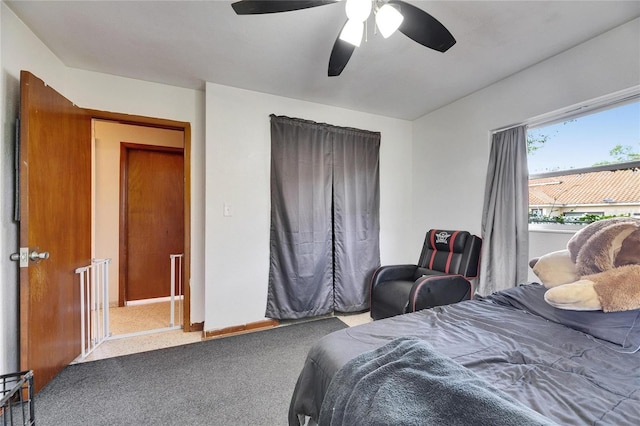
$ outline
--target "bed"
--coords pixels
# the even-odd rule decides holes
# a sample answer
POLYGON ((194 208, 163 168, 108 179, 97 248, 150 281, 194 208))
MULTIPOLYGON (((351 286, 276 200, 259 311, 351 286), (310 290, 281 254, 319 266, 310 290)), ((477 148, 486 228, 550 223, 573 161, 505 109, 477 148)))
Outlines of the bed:
MULTIPOLYGON (((487 411, 504 412, 513 409, 533 420, 531 424, 592 425, 636 425, 640 415, 640 310, 613 313, 565 311, 554 308, 543 301, 544 286, 533 283, 496 293, 487 297, 398 316, 334 332, 319 340, 310 350, 293 392, 289 412, 289 425, 312 424, 354 424, 346 417, 337 420, 332 411, 359 413, 357 424, 392 424, 383 416, 398 410, 403 417, 402 424, 427 424, 423 417, 428 409, 418 404, 406 408, 402 405, 415 399, 415 387, 401 384, 414 381, 413 375, 408 379, 392 369, 402 355, 397 355, 400 347, 423 343, 421 358, 408 360, 412 373, 438 380, 438 374, 430 373, 434 359, 442 361, 449 369, 445 374, 464 374, 451 381, 456 392, 469 385, 469 389, 485 389, 500 401, 500 405, 487 411), (370 364, 374 357, 377 370, 395 386, 358 382, 372 373, 352 370, 370 364), (385 388, 389 395, 381 394, 385 388)), ((455 422, 455 408, 445 406, 452 417, 447 424, 488 424, 482 411, 467 409, 468 397, 460 393, 447 397, 429 397, 422 400, 450 400, 456 403, 461 417, 455 422)), ((425 381, 418 393, 429 389, 425 381)), ((480 395, 484 403, 487 395, 480 395)))

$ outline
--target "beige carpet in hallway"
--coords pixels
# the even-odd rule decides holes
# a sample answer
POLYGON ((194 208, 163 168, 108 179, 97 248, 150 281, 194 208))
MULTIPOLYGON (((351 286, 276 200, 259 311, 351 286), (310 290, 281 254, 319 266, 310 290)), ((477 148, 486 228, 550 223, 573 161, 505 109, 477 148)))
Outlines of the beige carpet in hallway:
MULTIPOLYGON (((159 302, 121 307, 112 307, 109 311, 109 326, 111 334, 115 336, 150 330, 165 328, 170 326, 170 300, 163 302, 159 302)), ((174 325, 180 325, 182 321, 181 301, 176 301, 175 304, 174 325)))
MULTIPOLYGON (((109 330, 112 337, 100 345, 84 359, 78 358, 74 362, 84 362, 175 346, 196 342, 202 340, 202 332, 196 332, 185 333, 182 329, 172 330, 166 330, 170 325, 170 301, 120 307, 112 307, 109 311, 109 330)), ((182 321, 182 312, 180 306, 180 301, 175 301, 174 320, 178 326, 182 321)))

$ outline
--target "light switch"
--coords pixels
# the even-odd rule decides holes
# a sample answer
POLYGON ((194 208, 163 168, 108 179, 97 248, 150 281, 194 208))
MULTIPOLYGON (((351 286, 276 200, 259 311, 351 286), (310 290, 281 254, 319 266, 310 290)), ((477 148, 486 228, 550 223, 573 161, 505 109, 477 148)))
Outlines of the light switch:
POLYGON ((230 204, 228 203, 224 203, 223 208, 223 216, 228 217, 232 216, 232 208, 230 204))

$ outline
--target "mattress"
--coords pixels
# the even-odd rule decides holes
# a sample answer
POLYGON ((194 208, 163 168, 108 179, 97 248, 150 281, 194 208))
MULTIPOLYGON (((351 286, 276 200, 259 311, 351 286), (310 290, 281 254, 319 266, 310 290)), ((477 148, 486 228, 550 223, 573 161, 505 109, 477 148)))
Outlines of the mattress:
POLYGON ((615 313, 562 311, 547 304, 543 301, 544 287, 534 283, 499 292, 487 297, 398 316, 334 332, 319 340, 310 350, 293 392, 289 413, 289 425, 300 425, 305 419, 318 420, 325 395, 334 375, 351 360, 367 352, 375 350, 400 337, 418 338, 428 342, 431 348, 469 370, 496 388, 555 423, 563 424, 624 425, 637 424, 640 411, 640 310, 615 313))

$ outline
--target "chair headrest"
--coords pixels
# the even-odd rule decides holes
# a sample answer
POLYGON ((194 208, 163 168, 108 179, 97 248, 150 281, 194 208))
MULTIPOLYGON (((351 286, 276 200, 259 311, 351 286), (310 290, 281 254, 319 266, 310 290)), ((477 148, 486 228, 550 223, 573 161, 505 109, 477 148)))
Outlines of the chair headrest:
POLYGON ((471 234, 467 231, 447 230, 431 229, 427 235, 427 243, 429 248, 433 250, 444 251, 449 251, 457 253, 461 253, 464 252, 465 245, 471 234))

